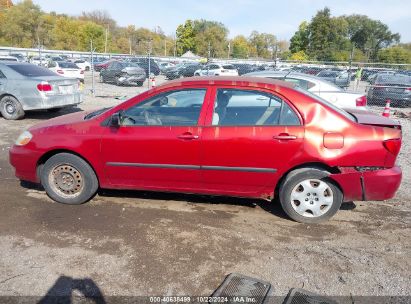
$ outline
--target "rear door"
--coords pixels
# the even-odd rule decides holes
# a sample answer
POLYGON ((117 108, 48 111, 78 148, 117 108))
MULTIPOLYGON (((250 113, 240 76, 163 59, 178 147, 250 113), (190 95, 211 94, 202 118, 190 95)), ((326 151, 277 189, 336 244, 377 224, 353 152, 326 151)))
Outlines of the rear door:
POLYGON ((202 136, 202 176, 205 190, 224 194, 244 196, 252 196, 272 193, 279 178, 284 171, 292 165, 293 161, 301 151, 304 138, 304 127, 299 116, 293 107, 281 97, 267 90, 235 87, 235 89, 222 87, 218 87, 214 93, 215 99, 214 105, 209 110, 209 115, 202 136))

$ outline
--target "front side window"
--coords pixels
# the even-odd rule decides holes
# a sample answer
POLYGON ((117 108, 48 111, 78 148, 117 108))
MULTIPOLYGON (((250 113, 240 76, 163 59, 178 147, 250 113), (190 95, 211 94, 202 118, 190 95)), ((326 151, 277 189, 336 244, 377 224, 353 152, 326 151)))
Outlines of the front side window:
POLYGON ((0 69, 0 80, 2 78, 6 78, 6 77, 0 69))
POLYGON ((206 92, 206 89, 183 89, 185 90, 180 90, 163 93, 135 105, 124 112, 122 120, 122 125, 141 126, 159 125, 168 126, 195 126, 197 125, 206 92))
POLYGON ((214 105, 214 109, 212 125, 217 126, 263 126, 286 125, 300 125, 300 122, 295 112, 281 98, 264 92, 253 90, 225 89, 218 89, 216 101, 214 105))

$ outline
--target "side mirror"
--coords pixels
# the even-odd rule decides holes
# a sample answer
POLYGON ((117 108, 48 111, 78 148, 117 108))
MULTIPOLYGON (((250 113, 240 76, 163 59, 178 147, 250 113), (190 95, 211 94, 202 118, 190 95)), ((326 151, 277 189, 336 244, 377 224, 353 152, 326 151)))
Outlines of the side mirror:
POLYGON ((113 113, 110 120, 110 126, 115 128, 119 128, 121 124, 121 112, 116 112, 118 113, 113 113))

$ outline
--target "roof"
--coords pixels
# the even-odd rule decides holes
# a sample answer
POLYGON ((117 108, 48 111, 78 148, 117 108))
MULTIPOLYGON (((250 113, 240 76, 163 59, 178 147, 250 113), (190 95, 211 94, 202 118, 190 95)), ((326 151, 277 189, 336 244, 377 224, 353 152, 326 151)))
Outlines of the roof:
POLYGON ((267 86, 273 87, 278 86, 289 88, 295 88, 296 84, 279 80, 268 78, 257 77, 235 76, 199 76, 197 77, 190 77, 172 80, 168 81, 160 86, 157 87, 170 87, 174 86, 195 85, 218 85, 237 86, 235 85, 244 86, 267 86))

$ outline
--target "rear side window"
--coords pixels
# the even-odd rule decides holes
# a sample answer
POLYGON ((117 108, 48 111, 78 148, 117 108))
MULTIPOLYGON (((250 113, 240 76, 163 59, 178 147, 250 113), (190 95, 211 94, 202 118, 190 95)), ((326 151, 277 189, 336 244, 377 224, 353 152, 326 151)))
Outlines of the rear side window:
POLYGON ((300 125, 300 121, 294 111, 280 97, 263 92, 255 90, 223 89, 218 89, 216 101, 214 105, 214 109, 212 125, 217 126, 264 126, 287 125, 300 125))
POLYGON ((236 69, 233 65, 223 65, 222 67, 225 69, 233 70, 236 69))
POLYGON ((0 69, 0 80, 2 78, 6 78, 6 77, 0 69))
POLYGON ((59 62, 59 67, 63 68, 67 68, 78 69, 78 67, 75 63, 69 62, 59 62))
POLYGON ((28 77, 32 77, 51 76, 55 76, 57 75, 53 72, 45 68, 34 65, 28 64, 12 64, 7 66, 10 68, 21 75, 28 77))

